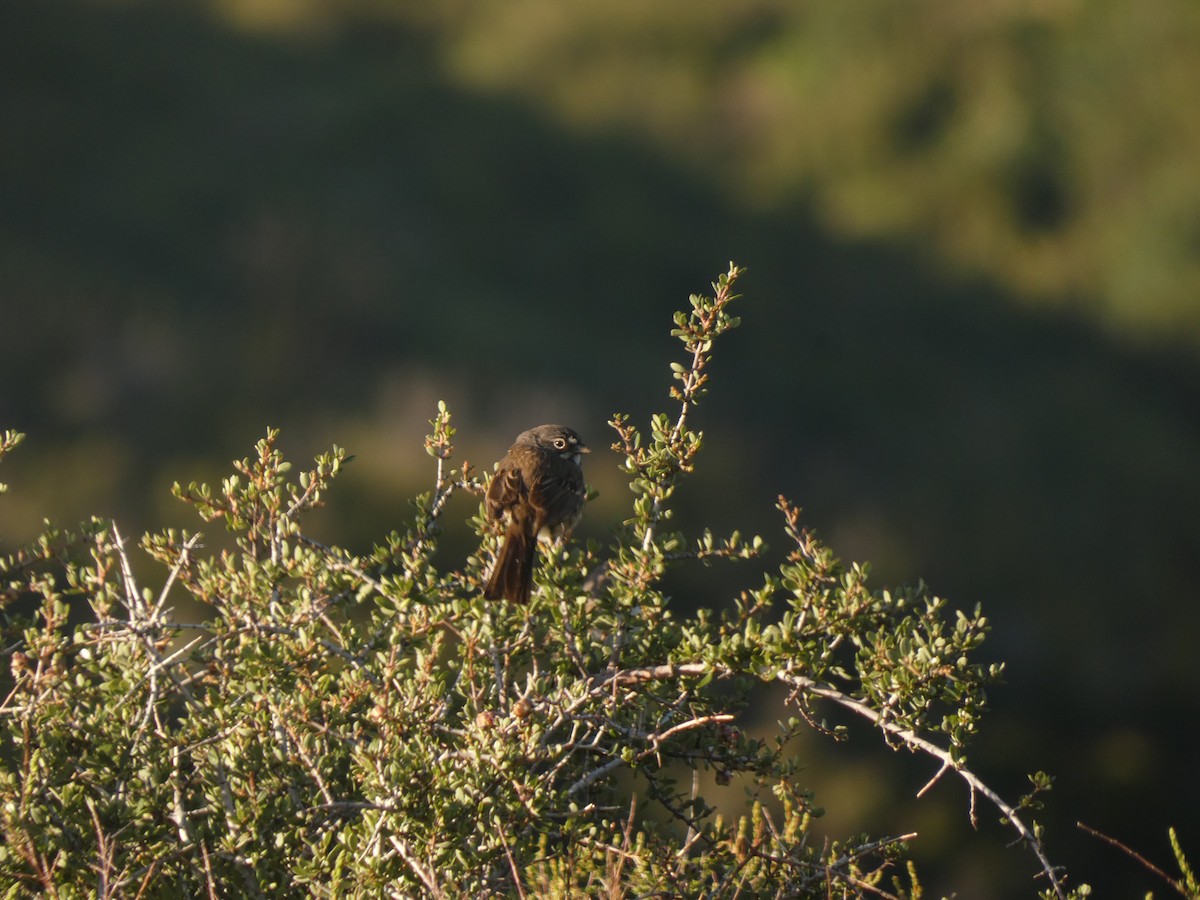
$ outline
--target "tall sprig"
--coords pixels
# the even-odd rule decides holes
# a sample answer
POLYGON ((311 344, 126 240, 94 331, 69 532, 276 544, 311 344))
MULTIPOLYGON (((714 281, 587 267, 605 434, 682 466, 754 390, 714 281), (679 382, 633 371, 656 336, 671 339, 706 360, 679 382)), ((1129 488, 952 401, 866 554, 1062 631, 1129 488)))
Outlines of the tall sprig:
POLYGON ((670 386, 670 397, 679 402, 679 411, 673 425, 667 413, 654 414, 651 420, 651 441, 646 445, 639 430, 630 424, 626 415, 617 414, 609 422, 620 438, 612 448, 626 455, 621 469, 634 477, 630 487, 639 494, 630 523, 643 551, 649 551, 654 542, 657 525, 670 514, 665 505, 673 493, 679 475, 691 472, 702 443, 702 433, 688 427, 689 414, 706 392, 714 339, 739 326, 740 319, 729 314, 727 307, 740 296, 733 291, 734 284, 745 270, 731 263, 727 272, 712 284, 713 296, 695 295, 690 296, 691 312, 679 311, 674 315, 675 328, 670 332, 684 344, 688 363, 672 362, 673 378, 680 384, 670 386))

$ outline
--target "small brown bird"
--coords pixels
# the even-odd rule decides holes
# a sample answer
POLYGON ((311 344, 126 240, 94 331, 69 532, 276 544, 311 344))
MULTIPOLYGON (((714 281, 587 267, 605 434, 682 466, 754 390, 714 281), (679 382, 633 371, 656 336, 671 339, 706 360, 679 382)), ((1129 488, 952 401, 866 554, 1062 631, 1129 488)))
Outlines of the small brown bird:
POLYGON ((486 496, 487 517, 493 521, 508 521, 503 543, 483 593, 489 600, 504 597, 515 603, 525 603, 530 599, 537 540, 549 541, 569 533, 581 516, 585 495, 585 487, 580 463, 582 454, 590 452, 574 429, 548 423, 522 432, 500 462, 486 496))

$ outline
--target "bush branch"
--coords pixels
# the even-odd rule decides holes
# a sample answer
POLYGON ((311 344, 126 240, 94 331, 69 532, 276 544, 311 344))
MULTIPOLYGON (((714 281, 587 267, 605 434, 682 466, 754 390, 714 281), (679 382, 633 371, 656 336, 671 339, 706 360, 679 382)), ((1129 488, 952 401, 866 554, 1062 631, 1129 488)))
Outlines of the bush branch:
MULTIPOLYGON (((1019 816, 1016 809, 953 756, 950 751, 912 731, 893 722, 867 703, 832 687, 784 670, 773 673, 772 678, 800 693, 830 701, 879 727, 888 736, 899 741, 913 751, 918 751, 941 762, 943 770, 951 770, 965 782, 971 791, 973 808, 975 794, 982 795, 998 809, 1006 821, 1035 855, 1056 896, 1065 900, 1066 894, 1059 876, 1059 870, 1048 860, 1040 840, 1019 816)), ((731 668, 698 662, 672 663, 614 671, 592 676, 592 693, 600 693, 615 686, 685 678, 700 678, 712 672, 719 678, 730 678, 740 674, 731 668)))

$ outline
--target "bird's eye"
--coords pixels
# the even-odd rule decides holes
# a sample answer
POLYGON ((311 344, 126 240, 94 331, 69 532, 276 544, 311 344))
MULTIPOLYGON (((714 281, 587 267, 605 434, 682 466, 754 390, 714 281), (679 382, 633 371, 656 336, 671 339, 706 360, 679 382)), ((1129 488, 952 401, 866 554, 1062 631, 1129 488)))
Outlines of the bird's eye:
POLYGON ((555 438, 553 442, 555 447, 558 449, 565 449, 567 445, 567 441, 560 437, 559 438, 555 438))

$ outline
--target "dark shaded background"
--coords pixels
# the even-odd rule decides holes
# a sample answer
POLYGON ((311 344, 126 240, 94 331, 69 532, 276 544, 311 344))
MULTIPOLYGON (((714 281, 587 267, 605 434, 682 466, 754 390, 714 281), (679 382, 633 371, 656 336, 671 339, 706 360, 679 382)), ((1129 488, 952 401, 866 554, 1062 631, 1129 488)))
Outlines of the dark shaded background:
MULTIPOLYGON (((0 427, 29 431, 27 443, 4 464, 0 543, 8 547, 36 533, 41 519, 115 515, 128 533, 192 520, 168 494, 172 480, 218 479, 270 424, 284 427, 283 447, 296 459, 338 442, 357 455, 318 526, 329 540, 360 547, 404 521, 407 498, 432 476, 420 442, 440 397, 455 411, 461 458, 490 465, 518 430, 537 421, 566 420, 603 449, 608 415, 666 408, 670 314, 734 260, 745 266, 743 327, 718 348, 702 470, 679 496, 681 524, 757 531, 782 546, 773 497, 785 492, 843 558, 873 560, 879 584, 923 578, 963 607, 982 602, 996 628, 987 653, 1010 664, 972 763, 1010 798, 1039 767, 1059 776, 1045 819, 1051 857, 1113 897, 1166 888, 1073 826, 1078 818, 1168 865, 1168 824, 1200 860, 1193 724, 1200 713, 1195 563, 1200 557, 1200 166, 1200 7, 1188 2, 817 4, 792 2, 469 0, 437 4, 303 0, 0 0, 0 427)), ((918 831, 926 888, 973 897, 1032 896, 1033 863, 984 818, 979 837, 969 833, 964 792, 948 781, 919 804, 911 796, 932 772, 859 734, 847 757, 816 738, 800 746, 832 833, 918 831)), ((588 476, 602 492, 586 523, 598 537, 621 518, 626 495, 613 455, 595 453, 588 476)), ((677 604, 717 606, 751 572, 681 575, 677 604)))

